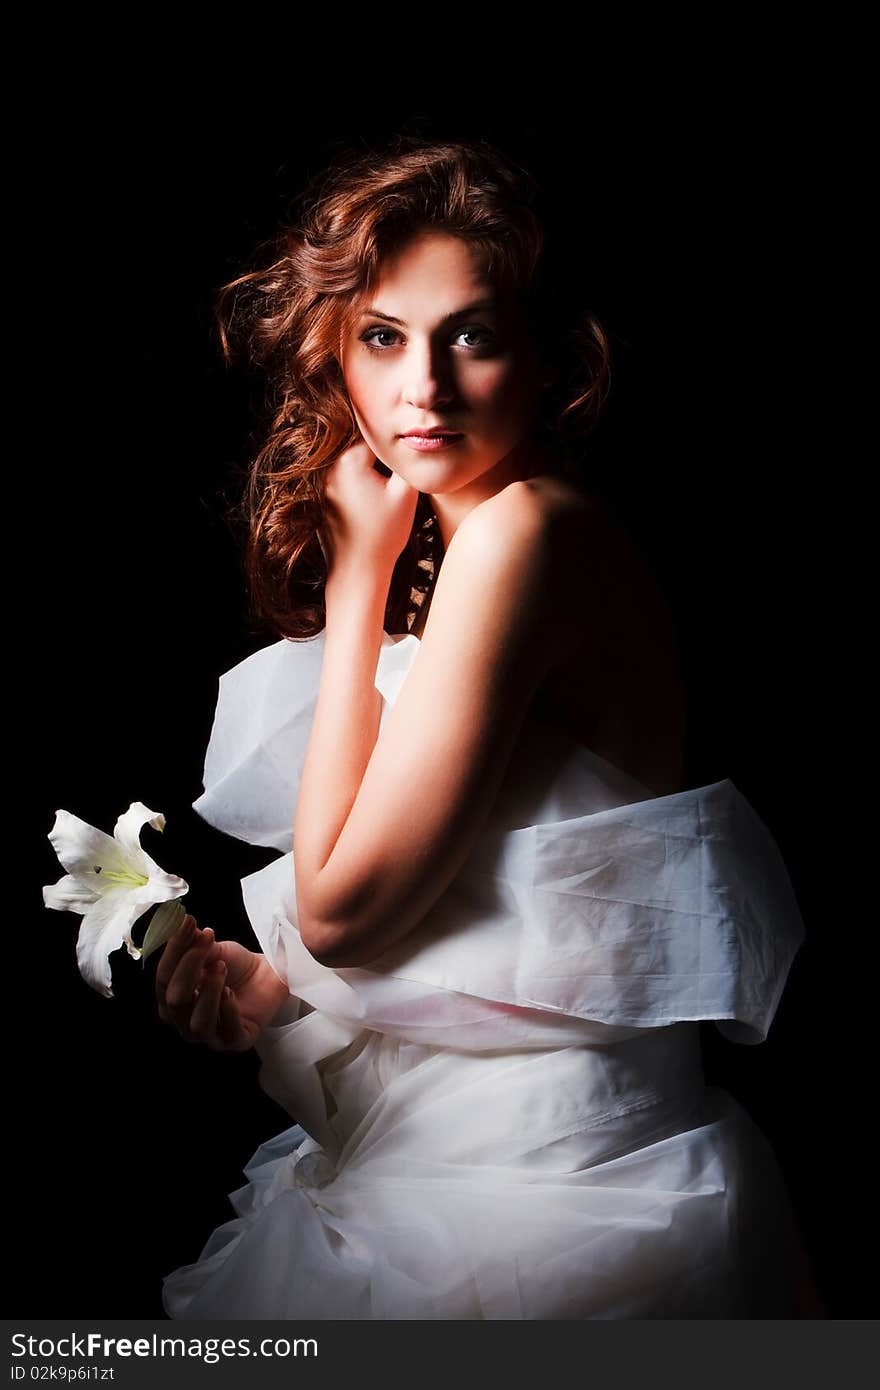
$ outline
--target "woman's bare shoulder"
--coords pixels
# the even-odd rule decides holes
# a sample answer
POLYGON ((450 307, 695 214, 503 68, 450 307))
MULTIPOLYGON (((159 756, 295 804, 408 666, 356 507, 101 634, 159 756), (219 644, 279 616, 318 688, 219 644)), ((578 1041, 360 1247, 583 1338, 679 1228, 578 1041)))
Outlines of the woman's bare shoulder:
POLYGON ((542 473, 509 483, 489 501, 499 507, 528 508, 541 510, 549 515, 561 510, 580 511, 584 512, 597 505, 599 500, 553 473, 542 473))
POLYGON ((644 576, 646 558, 629 528, 612 507, 599 493, 575 486, 559 476, 549 474, 527 480, 518 486, 530 491, 521 495, 522 505, 535 507, 551 523, 555 523, 555 534, 574 543, 579 571, 594 584, 602 580, 618 591, 623 577, 644 576))
POLYGON ((507 508, 509 513, 530 517, 534 525, 542 530, 555 557, 553 568, 561 585, 569 592, 571 587, 594 589, 609 582, 622 568, 638 562, 629 536, 601 496, 576 486, 553 474, 542 474, 510 485, 492 500, 507 508))
POLYGON ((547 527, 548 535, 561 543, 570 542, 578 549, 581 562, 590 554, 608 559, 612 554, 627 549, 627 537, 610 507, 599 494, 577 486, 554 474, 542 474, 509 485, 493 500, 525 514, 530 514, 547 527))
POLYGON ((475 528, 484 527, 484 535, 494 530, 496 534, 509 535, 511 525, 526 533, 538 530, 554 541, 561 540, 567 535, 573 539, 608 529, 608 519, 599 499, 581 491, 565 481, 552 475, 540 475, 512 482, 474 509, 468 518, 475 528))
MULTIPOLYGON (((584 591, 594 586, 609 567, 605 558, 611 544, 609 524, 600 501, 555 477, 542 475, 515 481, 472 510, 458 529, 472 540, 470 552, 475 564, 484 565, 487 553, 504 551, 508 563, 530 569, 534 576, 533 598, 546 626, 555 632, 560 659, 575 637, 580 636, 584 591)), ((462 547, 468 547, 462 534, 462 547)))

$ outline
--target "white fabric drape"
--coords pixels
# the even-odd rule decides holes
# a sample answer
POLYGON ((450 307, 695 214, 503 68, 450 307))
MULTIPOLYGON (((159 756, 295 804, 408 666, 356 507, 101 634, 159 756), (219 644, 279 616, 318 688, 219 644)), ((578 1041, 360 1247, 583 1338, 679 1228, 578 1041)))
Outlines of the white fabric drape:
MULTIPOLYGON (((732 1041, 753 1044, 765 1039, 805 930, 789 877, 771 832, 730 780, 661 797, 547 724, 527 722, 489 819, 460 873, 417 929, 368 967, 331 969, 314 961, 297 932, 291 828, 324 655, 322 634, 308 642, 273 642, 222 676, 197 812, 220 831, 282 852, 277 860, 241 881, 245 905, 260 946, 290 990, 290 998, 258 1040, 261 1084, 296 1123, 258 1149, 244 1170, 249 1182, 229 1197, 237 1216, 213 1233, 197 1260, 166 1277, 162 1294, 168 1316, 205 1318, 594 1318, 787 1316, 798 1251, 790 1204, 771 1146, 733 1096, 704 1084, 697 1021, 709 1018, 732 1041)), ((385 718, 419 649, 418 638, 384 634, 376 678, 385 718)))

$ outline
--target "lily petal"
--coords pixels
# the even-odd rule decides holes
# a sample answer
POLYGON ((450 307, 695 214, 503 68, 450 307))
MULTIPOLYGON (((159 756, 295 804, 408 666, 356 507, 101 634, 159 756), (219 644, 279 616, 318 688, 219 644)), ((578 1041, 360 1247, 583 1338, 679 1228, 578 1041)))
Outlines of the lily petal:
POLYGON ((80 972, 91 986, 106 997, 114 998, 111 986, 112 979, 109 955, 123 945, 130 943, 131 924, 150 906, 149 902, 136 902, 134 894, 129 890, 118 888, 101 897, 84 915, 77 942, 76 953, 80 972))
POLYGON ((148 858, 140 842, 140 833, 145 823, 159 831, 163 831, 166 823, 163 813, 151 811, 143 802, 137 801, 132 803, 127 811, 119 817, 114 828, 113 836, 123 851, 127 859, 141 865, 148 858))
MULTIPOLYGON (((140 959, 141 949, 134 944, 131 934, 132 927, 157 901, 155 894, 146 885, 136 890, 122 887, 114 888, 89 909, 84 916, 77 943, 77 960, 82 974, 93 987, 112 998, 109 955, 124 945, 133 958, 140 959)), ((187 886, 180 880, 185 892, 187 886)))
POLYGON ((69 873, 79 877, 94 872, 97 867, 120 873, 125 871, 128 866, 123 848, 116 839, 65 810, 58 810, 53 828, 48 835, 59 861, 69 873))
POLYGON ((104 894, 96 887, 92 887, 91 879, 97 885, 100 881, 100 875, 69 875, 64 876, 53 885, 44 886, 42 891, 44 904, 47 908, 63 911, 71 911, 83 914, 104 894))
POLYGON ((178 876, 167 873, 149 861, 152 870, 147 885, 142 891, 149 896, 149 901, 151 905, 180 897, 190 890, 187 882, 178 876))
POLYGON ((164 871, 142 847, 138 838, 145 823, 162 832, 166 823, 165 816, 159 812, 154 812, 141 802, 133 802, 126 813, 119 818, 114 829, 114 837, 125 850, 130 862, 137 864, 149 881, 150 899, 151 904, 169 900, 184 895, 190 886, 181 878, 164 871))

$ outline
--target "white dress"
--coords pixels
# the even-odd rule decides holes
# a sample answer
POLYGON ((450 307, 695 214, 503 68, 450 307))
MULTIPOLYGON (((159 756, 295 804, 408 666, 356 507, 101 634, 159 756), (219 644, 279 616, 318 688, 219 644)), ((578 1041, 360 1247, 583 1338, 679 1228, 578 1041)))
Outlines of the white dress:
MULTIPOLYGON (((297 932, 291 841, 295 802, 317 695, 325 634, 301 643, 279 639, 223 674, 197 811, 213 827, 283 855, 241 881, 245 905, 262 950, 288 984, 291 996, 258 1040, 261 1086, 296 1122, 258 1148, 243 1170, 248 1182, 229 1196, 236 1217, 213 1231, 197 1259, 163 1279, 163 1306, 171 1319, 602 1319, 789 1316, 801 1251, 786 1188, 772 1147, 737 1100, 703 1081, 698 1020, 709 1019, 732 1041, 753 1045, 765 1039, 805 930, 789 877, 773 836, 730 780, 660 797, 550 725, 526 724, 490 817, 457 878, 415 930, 367 967, 333 969, 314 961, 297 932)), ((418 637, 383 634, 376 679, 383 701, 380 731, 420 645, 418 637)))

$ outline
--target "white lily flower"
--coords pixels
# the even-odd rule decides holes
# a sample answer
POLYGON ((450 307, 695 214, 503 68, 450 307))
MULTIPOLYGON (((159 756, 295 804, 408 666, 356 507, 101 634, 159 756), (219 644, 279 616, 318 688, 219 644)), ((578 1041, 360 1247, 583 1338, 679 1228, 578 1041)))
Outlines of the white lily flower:
POLYGON ((162 832, 165 826, 165 815, 151 811, 141 802, 134 802, 117 820, 112 837, 65 810, 58 810, 53 828, 48 836, 63 867, 68 871, 57 883, 42 888, 45 907, 84 915, 77 942, 77 960, 80 971, 87 982, 106 997, 113 997, 109 955, 124 944, 133 958, 139 958, 143 951, 132 942, 131 927, 151 906, 183 896, 190 886, 181 878, 164 872, 140 846, 140 831, 145 823, 162 832))

